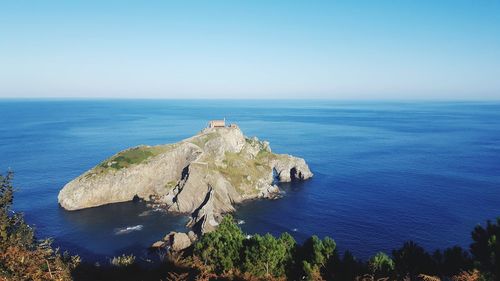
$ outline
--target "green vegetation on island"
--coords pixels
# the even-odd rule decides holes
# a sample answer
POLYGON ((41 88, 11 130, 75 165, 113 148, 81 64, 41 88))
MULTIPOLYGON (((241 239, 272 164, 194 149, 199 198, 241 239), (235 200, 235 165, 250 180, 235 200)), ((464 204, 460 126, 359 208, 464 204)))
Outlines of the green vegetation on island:
POLYGON ((246 137, 235 124, 228 126, 208 127, 191 137, 172 144, 153 146, 139 146, 122 151, 107 159, 93 168, 67 183, 58 193, 58 202, 65 210, 76 210, 132 200, 139 197, 171 212, 188 215, 193 220, 190 224, 194 231, 202 233, 211 231, 220 222, 224 213, 235 209, 235 205, 251 199, 262 198, 272 199, 279 195, 279 188, 275 183, 276 179, 282 182, 309 180, 313 175, 304 159, 285 154, 272 153, 268 142, 246 137))
POLYGON ((90 175, 105 173, 112 170, 118 170, 130 167, 133 165, 142 163, 151 158, 167 151, 172 148, 172 145, 168 145, 148 146, 143 145, 127 149, 116 154, 101 163, 88 172, 89 176, 90 175))

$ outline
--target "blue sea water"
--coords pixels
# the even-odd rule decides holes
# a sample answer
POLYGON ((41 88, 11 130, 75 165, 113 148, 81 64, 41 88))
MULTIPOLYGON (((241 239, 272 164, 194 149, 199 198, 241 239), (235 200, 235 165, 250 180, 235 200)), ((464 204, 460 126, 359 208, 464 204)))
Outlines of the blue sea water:
POLYGON ((149 209, 143 202, 122 203, 73 212, 65 211, 57 205, 57 194, 64 184, 118 151, 139 144, 158 144, 176 142, 195 134, 204 127, 209 119, 226 117, 229 121, 238 123, 246 135, 270 141, 273 152, 287 153, 305 158, 315 175, 310 181, 281 185, 286 194, 282 199, 254 201, 240 205, 235 215, 242 222, 241 227, 248 233, 274 233, 289 232, 301 241, 313 234, 333 237, 341 250, 349 249, 357 256, 364 259, 380 250, 388 252, 408 240, 413 240, 430 250, 457 245, 469 247, 471 231, 475 225, 500 216, 500 103, 474 102, 367 102, 312 101, 154 100, 0 100, 0 172, 11 168, 15 173, 15 209, 24 213, 28 222, 36 226, 38 237, 53 237, 58 245, 89 260, 108 258, 121 253, 132 252, 141 255, 150 244, 172 230, 183 230, 186 218, 149 209))

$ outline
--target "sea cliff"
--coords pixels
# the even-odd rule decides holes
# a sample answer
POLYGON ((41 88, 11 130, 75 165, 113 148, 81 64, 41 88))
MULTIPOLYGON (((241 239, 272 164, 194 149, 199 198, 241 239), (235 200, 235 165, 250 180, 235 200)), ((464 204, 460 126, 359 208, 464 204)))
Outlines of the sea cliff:
POLYGON ((237 125, 227 127, 206 128, 194 136, 174 144, 151 146, 142 145, 119 152, 65 185, 58 195, 59 205, 68 210, 75 210, 119 202, 129 201, 136 197, 159 204, 171 212, 191 215, 189 225, 197 232, 202 233, 215 229, 223 213, 235 211, 234 205, 249 199, 274 197, 280 190, 274 181, 287 182, 294 180, 304 180, 314 176, 303 159, 289 155, 272 153, 268 142, 244 136, 237 125))

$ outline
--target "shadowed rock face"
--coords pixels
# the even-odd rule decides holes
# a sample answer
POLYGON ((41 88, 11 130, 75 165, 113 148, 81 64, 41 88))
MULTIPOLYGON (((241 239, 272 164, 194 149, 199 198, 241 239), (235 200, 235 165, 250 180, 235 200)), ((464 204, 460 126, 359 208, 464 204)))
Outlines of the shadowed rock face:
POLYGON ((291 156, 272 153, 268 142, 260 141, 256 138, 246 138, 238 127, 225 127, 223 128, 209 128, 192 137, 175 144, 155 146, 139 146, 120 152, 68 183, 59 193, 58 200, 61 206, 68 210, 75 210, 131 200, 136 196, 157 203, 172 212, 190 214, 192 219, 188 225, 199 232, 206 232, 215 229, 222 213, 234 211, 233 204, 255 198, 268 198, 280 191, 273 183, 273 169, 281 182, 309 179, 313 175, 303 159, 291 156))

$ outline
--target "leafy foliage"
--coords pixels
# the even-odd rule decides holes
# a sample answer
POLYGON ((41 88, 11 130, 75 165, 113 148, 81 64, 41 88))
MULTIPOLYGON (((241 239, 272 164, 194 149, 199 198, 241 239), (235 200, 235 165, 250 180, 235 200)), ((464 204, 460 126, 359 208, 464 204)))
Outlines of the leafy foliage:
MULTIPOLYGON (((472 259, 466 251, 459 247, 450 248, 430 254, 414 242, 406 242, 401 248, 394 250, 391 257, 384 253, 380 252, 375 255, 366 263, 358 260, 347 250, 341 257, 336 253, 336 244, 329 236, 322 239, 316 236, 312 236, 301 245, 297 245, 295 241, 287 232, 277 238, 269 234, 263 236, 257 235, 246 239, 231 217, 227 216, 216 231, 206 235, 196 244, 194 254, 195 260, 203 261, 204 276, 217 276, 233 280, 271 280, 275 278, 286 278, 292 280, 331 280, 335 281, 356 280, 476 280, 488 281, 497 280, 487 271, 481 274, 474 270, 472 259), (244 272, 243 276, 238 274, 244 272)), ((482 251, 494 251, 494 239, 489 236, 494 232, 494 228, 490 222, 488 231, 483 229, 481 238, 482 251)), ((486 260, 492 268, 497 265, 491 258, 486 260)), ((486 253, 485 257, 491 257, 486 253)))
POLYGON ((491 274, 490 278, 498 280, 500 277, 500 241, 498 241, 500 238, 500 216, 495 222, 487 221, 486 228, 479 225, 475 227, 472 233, 472 238, 474 242, 471 245, 471 252, 480 270, 491 274))
POLYGON ((295 241, 290 241, 288 236, 283 236, 278 239, 269 234, 263 235, 265 236, 255 235, 245 242, 245 248, 243 269, 257 276, 267 276, 271 275, 276 277, 284 275, 285 271, 285 266, 290 263, 291 259, 290 251, 290 247, 293 247, 295 241))
POLYGON ((440 275, 445 276, 451 276, 459 273, 460 272, 469 271, 473 269, 473 262, 470 256, 467 251, 464 250, 460 247, 457 246, 445 249, 443 253, 437 251, 433 254, 433 258, 436 263, 439 270, 440 275))
POLYGON ((0 280, 14 280, 18 281, 27 280, 72 280, 70 270, 76 266, 80 261, 77 256, 62 255, 51 247, 51 240, 35 241, 34 236, 34 231, 25 223, 22 215, 12 212, 11 209, 14 197, 14 190, 12 184, 13 173, 8 172, 6 176, 0 175, 0 280))
POLYGON ((240 254, 242 251, 244 236, 241 230, 233 221, 232 216, 228 215, 224 217, 217 230, 204 235, 201 239, 195 246, 195 254, 199 256, 204 263, 212 266, 214 271, 219 273, 226 272, 237 267, 240 262, 240 254))
POLYGON ((391 276, 395 268, 395 264, 393 260, 386 254, 382 252, 379 252, 369 260, 369 267, 372 273, 376 276, 382 277, 383 276, 391 276))
POLYGON ((336 256, 330 261, 328 265, 327 272, 330 277, 334 280, 354 280, 358 276, 367 271, 365 264, 355 258, 353 254, 349 251, 345 251, 342 258, 336 256))
POLYGON ((435 264, 433 260, 429 254, 423 248, 412 241, 404 243, 402 248, 393 251, 393 255, 395 264, 396 264, 395 269, 399 276, 405 276, 409 274, 410 278, 414 278, 421 273, 425 274, 432 275, 436 272, 435 264))
POLYGON ((306 261, 313 266, 324 266, 326 262, 329 258, 334 252, 336 245, 334 241, 331 238, 327 237, 322 241, 315 235, 307 239, 302 248, 303 255, 306 261))
POLYGON ((30 246, 33 242, 34 237, 33 230, 26 224, 24 222, 22 215, 14 213, 11 209, 14 197, 14 190, 12 184, 13 173, 9 171, 6 176, 0 175, 0 249, 12 245, 20 245, 26 247, 30 246))
POLYGON ((327 280, 338 281, 361 280, 381 281, 404 280, 418 280, 489 281, 498 280, 499 272, 499 244, 496 239, 500 234, 500 218, 494 223, 488 221, 485 227, 477 226, 472 233, 473 242, 469 252, 459 247, 454 247, 428 254, 425 249, 413 242, 407 242, 400 248, 392 251, 392 257, 382 252, 376 254, 366 263, 358 260, 347 250, 341 257, 336 250, 336 243, 329 236, 322 239, 314 235, 299 246, 292 236, 286 232, 277 238, 269 234, 257 235, 247 238, 230 215, 225 216, 217 229, 210 233, 203 235, 193 248, 181 253, 169 253, 168 258, 156 268, 142 268, 135 263, 135 257, 131 255, 123 255, 112 259, 112 266, 104 267, 82 264, 78 256, 62 254, 51 246, 51 240, 35 241, 34 230, 25 223, 22 215, 14 213, 11 209, 14 198, 14 190, 12 184, 12 172, 5 175, 0 175, 0 280, 100 280, 233 280, 327 280))
POLYGON ((301 260, 303 274, 305 275, 308 280, 318 280, 317 275, 322 271, 328 270, 326 266, 328 262, 335 252, 336 245, 332 238, 326 237, 322 240, 316 236, 312 236, 304 242, 302 246, 299 251, 300 255, 299 259, 301 260))

